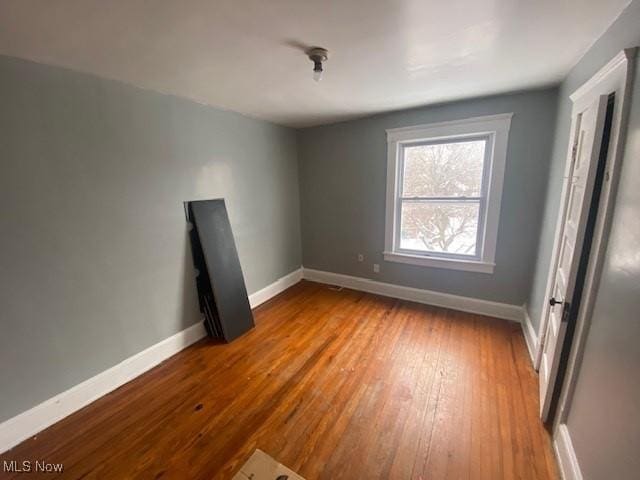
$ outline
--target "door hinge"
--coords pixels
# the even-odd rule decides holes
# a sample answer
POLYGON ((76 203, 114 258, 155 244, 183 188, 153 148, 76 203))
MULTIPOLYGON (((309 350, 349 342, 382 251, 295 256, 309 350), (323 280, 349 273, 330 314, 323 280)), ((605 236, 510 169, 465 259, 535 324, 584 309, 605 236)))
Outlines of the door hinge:
POLYGON ((578 147, 578 143, 577 142, 573 144, 572 151, 572 161, 575 161, 577 154, 578 147))

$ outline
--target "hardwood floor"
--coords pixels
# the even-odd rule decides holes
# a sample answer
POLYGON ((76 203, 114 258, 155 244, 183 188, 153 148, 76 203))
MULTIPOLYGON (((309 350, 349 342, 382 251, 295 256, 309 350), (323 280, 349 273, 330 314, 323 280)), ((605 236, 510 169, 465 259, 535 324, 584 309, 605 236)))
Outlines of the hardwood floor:
POLYGON ((511 322, 411 303, 348 290, 337 291, 321 285, 303 281, 254 311, 257 327, 228 346, 204 340, 1 456, 0 463, 5 460, 41 460, 64 463, 64 478, 158 478, 229 479, 257 447, 308 479, 541 479, 558 478, 549 438, 538 419, 538 395, 536 375, 531 366, 519 325, 511 322))

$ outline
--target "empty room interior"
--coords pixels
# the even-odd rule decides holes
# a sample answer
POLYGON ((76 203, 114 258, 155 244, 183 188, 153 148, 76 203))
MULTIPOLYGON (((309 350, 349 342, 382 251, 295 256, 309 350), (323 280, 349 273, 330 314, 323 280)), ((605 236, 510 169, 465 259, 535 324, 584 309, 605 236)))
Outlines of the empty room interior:
POLYGON ((256 480, 373 479, 458 480, 488 479, 634 480, 640 478, 640 276, 640 0, 453 0, 335 0, 86 1, 0 0, 0 478, 203 479, 256 480))

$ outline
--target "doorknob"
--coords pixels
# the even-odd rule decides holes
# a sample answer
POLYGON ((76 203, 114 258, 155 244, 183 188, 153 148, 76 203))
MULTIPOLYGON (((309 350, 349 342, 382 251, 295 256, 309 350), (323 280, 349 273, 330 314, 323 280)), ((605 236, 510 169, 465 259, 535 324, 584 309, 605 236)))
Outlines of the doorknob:
POLYGON ((549 302, 552 307, 556 305, 557 304, 561 305, 565 302, 561 301, 557 301, 553 296, 549 301, 549 302))

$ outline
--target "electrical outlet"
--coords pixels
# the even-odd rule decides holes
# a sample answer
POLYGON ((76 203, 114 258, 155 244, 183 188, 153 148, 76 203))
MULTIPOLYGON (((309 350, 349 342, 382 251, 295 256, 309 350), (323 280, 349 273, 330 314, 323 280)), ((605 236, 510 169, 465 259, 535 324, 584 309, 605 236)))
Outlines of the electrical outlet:
POLYGON ((364 255, 361 253, 360 252, 357 256, 358 262, 363 262, 364 260, 364 255))
POLYGON ((374 273, 378 273, 380 272, 380 268, 379 264, 373 264, 373 271, 374 273))

